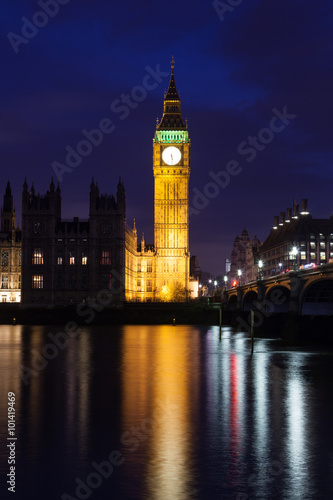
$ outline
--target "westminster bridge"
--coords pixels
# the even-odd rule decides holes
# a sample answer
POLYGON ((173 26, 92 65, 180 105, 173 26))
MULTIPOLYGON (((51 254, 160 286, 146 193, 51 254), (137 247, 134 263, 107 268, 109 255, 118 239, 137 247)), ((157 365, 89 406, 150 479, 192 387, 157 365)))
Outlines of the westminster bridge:
POLYGON ((307 269, 301 269, 250 282, 230 289, 219 289, 215 295, 215 301, 221 302, 224 309, 229 310, 248 311, 252 309, 264 311, 271 313, 282 312, 291 312, 301 315, 333 315, 333 262, 325 265, 321 265, 315 268, 307 269))

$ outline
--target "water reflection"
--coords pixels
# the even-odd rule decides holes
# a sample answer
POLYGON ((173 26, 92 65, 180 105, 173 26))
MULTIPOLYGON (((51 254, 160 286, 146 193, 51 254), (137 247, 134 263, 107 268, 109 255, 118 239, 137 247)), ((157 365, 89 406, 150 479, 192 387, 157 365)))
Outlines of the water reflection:
MULTIPOLYGON (((9 390, 15 392, 17 399, 17 427, 20 445, 17 452, 21 491, 16 498, 41 500, 59 498, 66 491, 75 498, 75 481, 77 477, 84 479, 92 472, 92 463, 105 461, 112 449, 120 449, 126 460, 94 494, 100 500, 111 498, 157 500, 244 498, 324 499, 333 497, 331 437, 333 368, 331 354, 326 352, 293 352, 276 341, 256 340, 253 357, 247 335, 224 328, 220 339, 218 328, 179 326, 84 327, 81 334, 73 338, 40 370, 35 370, 26 386, 18 368, 34 366, 34 356, 46 354, 45 345, 50 344, 49 328, 38 327, 0 326, 0 358, 2 389, 0 423, 2 437, 7 433, 6 395, 9 390)), ((6 450, 0 449, 1 472, 7 471, 6 450)))
POLYGON ((145 483, 149 498, 160 500, 189 498, 191 478, 188 473, 191 468, 191 451, 194 434, 192 426, 192 408, 198 408, 199 378, 199 332, 192 328, 184 327, 162 326, 158 327, 140 327, 126 328, 123 337, 123 369, 122 382, 124 395, 121 421, 125 438, 122 443, 133 447, 123 450, 127 457, 129 451, 134 451, 128 461, 132 462, 131 475, 135 475, 138 464, 138 456, 146 455, 148 459, 146 465, 145 483), (138 339, 136 349, 132 349, 134 340, 138 339), (135 444, 134 435, 138 438, 135 444))

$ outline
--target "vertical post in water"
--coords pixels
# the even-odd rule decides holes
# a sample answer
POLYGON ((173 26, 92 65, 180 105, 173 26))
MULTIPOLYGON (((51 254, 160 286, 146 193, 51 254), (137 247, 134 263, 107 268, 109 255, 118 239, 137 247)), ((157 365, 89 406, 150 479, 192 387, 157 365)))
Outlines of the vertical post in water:
POLYGON ((221 341, 221 336, 222 320, 222 305, 220 305, 219 310, 219 331, 220 339, 221 341))
POLYGON ((251 309, 251 355, 253 354, 254 342, 254 311, 255 310, 251 309))

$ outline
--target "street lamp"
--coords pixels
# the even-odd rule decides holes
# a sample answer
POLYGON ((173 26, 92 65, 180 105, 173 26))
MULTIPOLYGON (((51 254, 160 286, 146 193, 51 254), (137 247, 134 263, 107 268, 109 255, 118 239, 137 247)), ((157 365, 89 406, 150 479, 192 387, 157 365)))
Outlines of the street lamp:
POLYGON ((283 265, 280 261, 279 265, 279 269, 280 275, 282 271, 282 267, 283 265))
POLYGON ((258 264, 259 279, 261 282, 262 278, 262 272, 263 262, 264 261, 260 260, 259 259, 258 264))
POLYGON ((293 257, 293 270, 296 271, 297 269, 297 258, 298 250, 295 245, 292 249, 291 253, 293 257))
POLYGON ((237 272, 239 281, 238 285, 240 286, 241 282, 241 277, 242 273, 241 269, 237 269, 239 270, 237 272))
POLYGON ((228 278, 225 274, 224 278, 225 290, 227 290, 227 284, 228 278))
POLYGON ((215 289, 216 291, 217 286, 217 282, 215 279, 214 283, 215 289))

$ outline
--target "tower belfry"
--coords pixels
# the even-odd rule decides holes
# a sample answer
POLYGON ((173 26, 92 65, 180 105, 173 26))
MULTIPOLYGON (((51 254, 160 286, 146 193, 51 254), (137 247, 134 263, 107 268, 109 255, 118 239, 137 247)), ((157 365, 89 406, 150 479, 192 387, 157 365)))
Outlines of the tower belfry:
POLYGON ((188 217, 189 195, 188 189, 190 172, 190 141, 187 129, 187 125, 183 120, 181 113, 181 104, 180 97, 175 84, 174 62, 172 58, 171 67, 171 74, 169 86, 164 98, 163 118, 157 123, 153 146, 154 196, 154 244, 156 255, 156 291, 163 291, 167 294, 169 289, 175 286, 187 293, 189 285, 189 222, 188 217))

